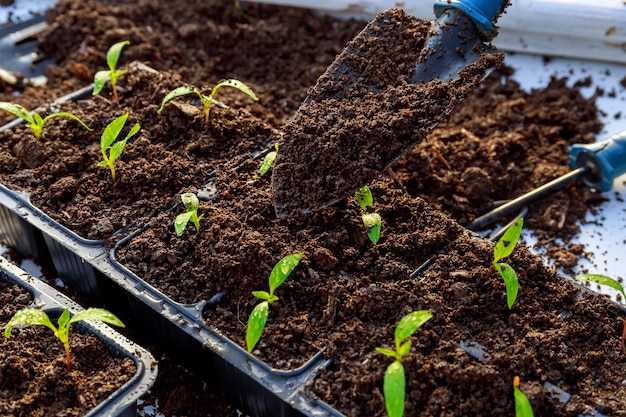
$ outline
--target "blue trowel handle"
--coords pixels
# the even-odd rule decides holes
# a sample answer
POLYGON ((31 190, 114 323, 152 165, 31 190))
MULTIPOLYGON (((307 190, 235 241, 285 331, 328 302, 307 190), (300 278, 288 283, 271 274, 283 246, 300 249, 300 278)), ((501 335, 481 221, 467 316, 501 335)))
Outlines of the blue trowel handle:
POLYGON ((590 187, 602 192, 609 191, 612 187, 614 179, 622 174, 626 173, 626 130, 623 131, 601 142, 590 144, 577 144, 572 146, 570 152, 570 166, 574 169, 587 166, 589 174, 582 178, 585 184, 590 187))
POLYGON ((434 12, 437 19, 443 14, 446 9, 451 8, 459 9, 473 20, 481 33, 488 34, 494 31, 493 22, 497 14, 501 11, 505 0, 439 0, 434 2, 434 12))

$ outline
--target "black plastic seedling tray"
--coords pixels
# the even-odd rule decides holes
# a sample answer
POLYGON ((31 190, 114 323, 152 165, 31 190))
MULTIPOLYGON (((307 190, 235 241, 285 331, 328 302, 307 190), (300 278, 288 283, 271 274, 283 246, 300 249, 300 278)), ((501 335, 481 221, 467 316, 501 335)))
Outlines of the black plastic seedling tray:
MULTIPOLYGON (((136 367, 136 373, 130 380, 88 413, 85 417, 133 417, 137 415, 137 400, 151 388, 157 376, 157 367, 156 362, 150 353, 143 348, 135 344, 103 323, 90 321, 77 323, 78 331, 89 333, 103 341, 112 351, 132 359, 136 367)), ((73 313, 80 311, 82 307, 40 280, 28 274, 6 259, 0 257, 0 279, 14 283, 31 293, 34 298, 34 305, 49 313, 59 313, 67 308, 73 313)))

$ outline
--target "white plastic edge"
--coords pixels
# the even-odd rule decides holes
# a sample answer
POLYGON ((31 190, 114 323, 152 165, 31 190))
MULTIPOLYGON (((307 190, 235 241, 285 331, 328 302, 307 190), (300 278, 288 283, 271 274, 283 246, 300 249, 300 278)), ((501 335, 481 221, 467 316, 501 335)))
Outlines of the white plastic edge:
MULTIPOLYGON (((531 54, 612 62, 626 64, 626 0, 514 0, 497 23, 501 30, 493 43, 503 50, 511 52, 522 52, 531 54)), ((254 2, 267 3, 288 6, 309 8, 341 17, 369 20, 378 12, 394 7, 401 7, 414 16, 429 19, 433 19, 432 0, 417 0, 400 2, 384 0, 248 0, 254 2)))

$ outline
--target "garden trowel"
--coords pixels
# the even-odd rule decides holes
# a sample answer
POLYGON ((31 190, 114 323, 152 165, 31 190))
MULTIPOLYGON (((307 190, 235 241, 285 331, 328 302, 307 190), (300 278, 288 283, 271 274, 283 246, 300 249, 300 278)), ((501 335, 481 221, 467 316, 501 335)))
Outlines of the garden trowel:
POLYGON ((353 39, 308 92, 308 97, 285 127, 272 174, 273 203, 278 217, 288 217, 308 213, 331 205, 347 197, 377 177, 424 138, 439 123, 447 120, 458 104, 467 97, 492 69, 502 62, 504 55, 487 43, 497 34, 493 23, 508 4, 508 0, 447 0, 435 2, 434 10, 436 18, 424 40, 424 22, 397 9, 381 12, 353 39))

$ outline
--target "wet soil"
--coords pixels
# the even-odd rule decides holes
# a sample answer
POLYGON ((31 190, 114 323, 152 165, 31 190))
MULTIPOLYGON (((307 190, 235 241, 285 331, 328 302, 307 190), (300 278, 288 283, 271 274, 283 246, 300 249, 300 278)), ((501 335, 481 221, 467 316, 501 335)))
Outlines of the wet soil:
MULTIPOLYGON (((369 242, 358 205, 352 196, 309 216, 279 219, 275 215, 270 174, 257 176, 261 158, 252 159, 260 150, 277 142, 283 150, 282 133, 317 79, 364 23, 316 16, 307 11, 246 3, 247 20, 229 1, 74 2, 61 0, 48 16, 51 26, 40 44, 58 64, 48 68, 48 90, 27 87, 17 99, 31 109, 89 83, 94 72, 104 67, 106 50, 114 42, 131 39, 120 63, 141 61, 161 73, 134 70, 120 80, 120 106, 112 101, 110 91, 60 106, 84 119, 95 131, 90 134, 71 121, 54 119, 40 142, 34 142, 22 126, 1 135, 0 161, 2 182, 33 193, 33 201, 61 223, 71 227, 84 237, 107 240, 113 246, 122 236, 113 233, 129 225, 150 227, 116 252, 116 257, 132 270, 178 302, 196 303, 226 289, 227 295, 204 313, 204 320, 244 347, 245 322, 256 301, 249 292, 266 288, 268 273, 281 256, 301 250, 306 257, 277 293, 280 298, 254 355, 281 369, 294 369, 324 347, 333 364, 308 390, 347 415, 384 415, 381 387, 387 359, 373 350, 378 346, 392 347, 394 326, 402 315, 418 308, 432 310, 434 317, 412 338, 414 347, 407 357, 407 415, 510 415, 512 411, 512 377, 519 375, 538 415, 579 415, 587 405, 614 417, 624 411, 624 353, 618 348, 624 315, 603 297, 579 291, 521 246, 510 261, 520 276, 520 296, 511 312, 506 308, 504 286, 497 274, 486 275, 492 256, 492 243, 469 237, 462 227, 483 213, 493 201, 515 197, 568 171, 567 145, 592 142, 601 128, 593 98, 586 99, 563 79, 554 79, 543 90, 523 91, 505 66, 490 76, 434 130, 393 167, 408 194, 385 176, 370 177, 375 204, 384 221, 379 245, 369 242), (213 106, 209 126, 205 126, 200 105, 189 98, 176 99, 157 115, 160 100, 170 89, 186 83, 207 90, 222 78, 237 78, 250 85, 261 99, 257 104, 238 91, 220 91, 217 98, 229 107, 213 106), (103 126, 126 111, 142 128, 117 163, 117 182, 113 183, 107 170, 95 165, 100 157, 98 143, 103 126), (174 235, 174 218, 182 209, 170 210, 185 190, 203 195, 200 211, 204 216, 199 234, 190 225, 181 237, 174 235), (553 383, 574 396, 567 406, 546 398, 545 383, 553 383), (489 354, 481 363, 456 345, 467 340, 480 343, 489 354), (432 266, 417 278, 408 278, 413 270, 437 252, 432 266), (71 156, 67 163, 56 157, 71 156)), ((579 231, 576 224, 602 197, 577 184, 531 206, 525 225, 545 244, 551 244, 556 266, 573 268, 582 252, 576 245, 557 246, 555 237, 567 241, 579 231)), ((179 392, 168 397, 168 411, 188 415, 236 415, 196 399, 207 393, 179 392)), ((428 26, 407 17, 417 35, 408 43, 419 48, 428 26)), ((404 110, 401 94, 382 104, 404 110)), ((13 87, 3 85, 2 100, 12 101, 13 87)), ((374 108, 357 114, 377 114, 374 108)), ((171 392, 156 385, 154 392, 171 392)))
MULTIPOLYGON (((4 416, 48 416, 52 415, 75 416, 82 416, 101 403, 133 377, 136 371, 135 365, 131 359, 111 351, 103 341, 93 335, 74 330, 69 337, 72 356, 72 366, 70 372, 65 367, 65 353, 62 343, 54 336, 50 330, 42 326, 29 326, 21 328, 13 327, 10 339, 0 338, 0 413, 4 416)), ((3 329, 14 314, 22 308, 31 307, 33 300, 32 294, 20 287, 0 277, 0 327, 3 329)))

